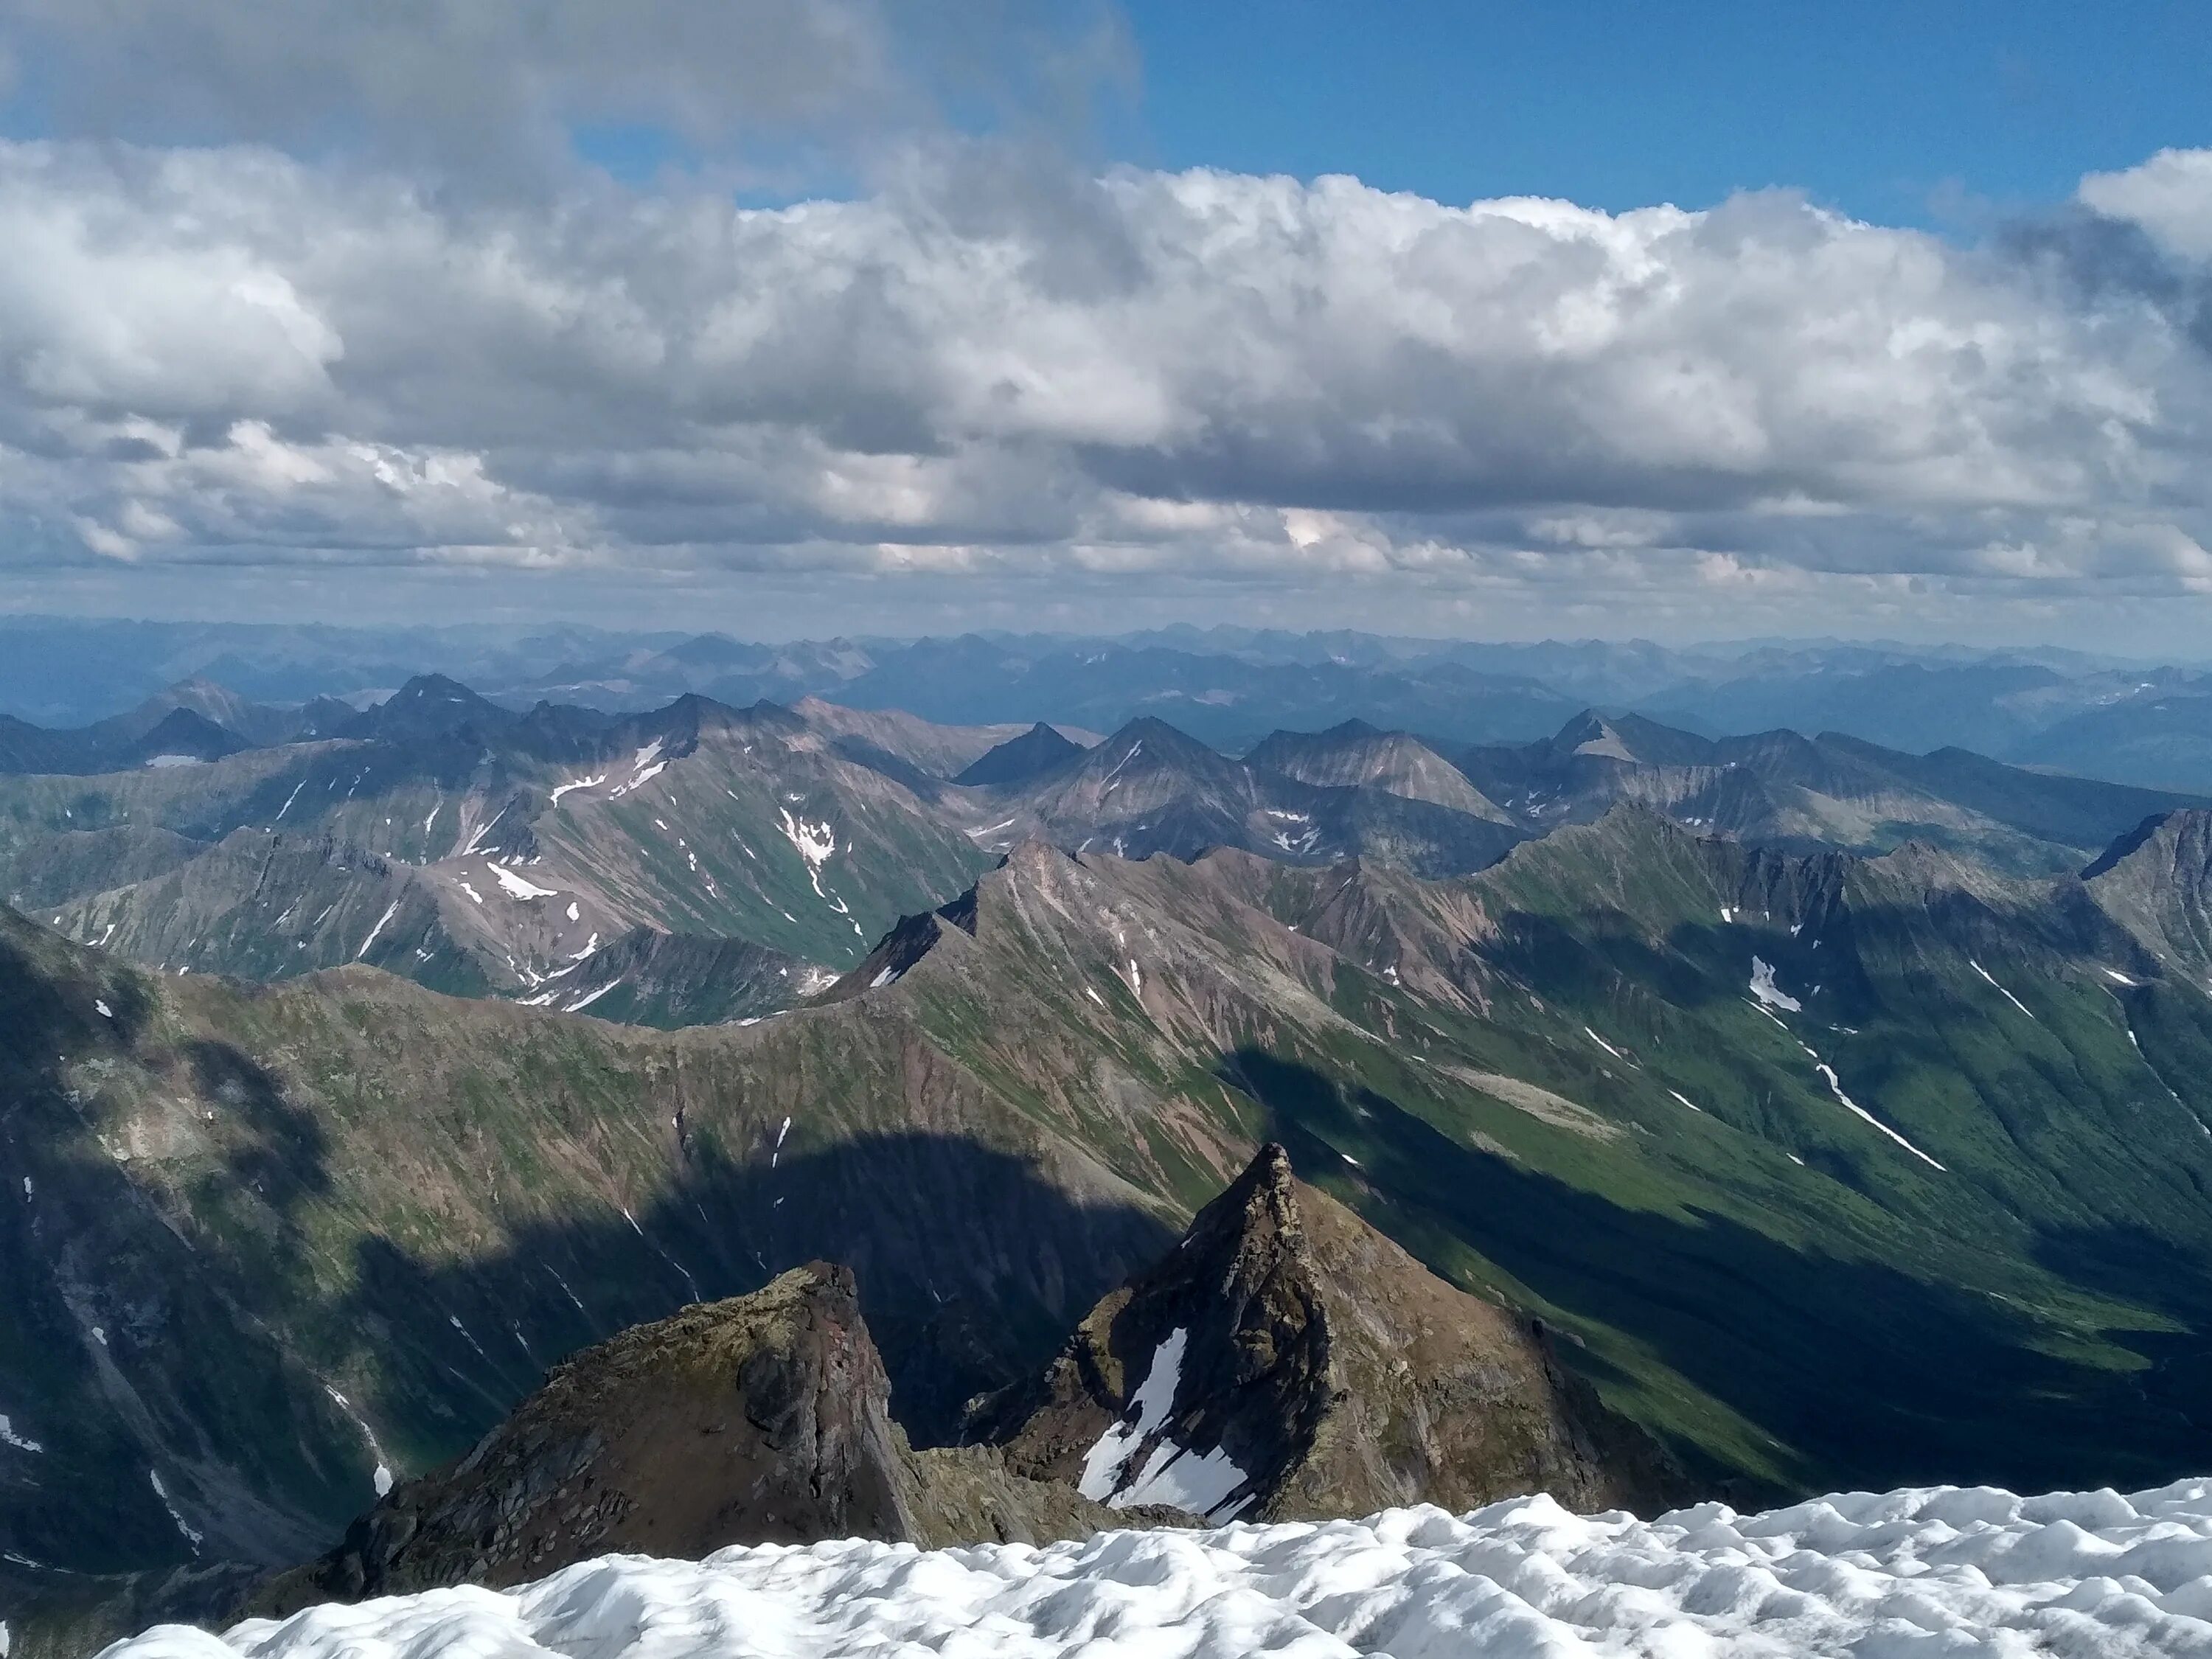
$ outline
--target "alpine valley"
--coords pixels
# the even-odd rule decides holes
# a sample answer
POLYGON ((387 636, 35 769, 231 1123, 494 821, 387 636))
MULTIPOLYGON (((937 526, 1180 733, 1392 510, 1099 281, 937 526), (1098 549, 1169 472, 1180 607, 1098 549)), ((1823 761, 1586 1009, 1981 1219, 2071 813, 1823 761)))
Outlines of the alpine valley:
MULTIPOLYGON (((927 1544, 1079 1538, 1114 1523, 1318 1520, 1427 1501, 1460 1510, 1541 1489, 1572 1507, 1786 1502, 1814 1492, 1957 1481, 2032 1489, 2154 1486, 2212 1462, 2212 798, 1830 732, 1733 734, 1516 690, 1552 734, 1248 718, 1276 667, 1253 661, 1237 734, 1142 714, 1089 724, 1073 669, 1018 718, 959 725, 813 694, 736 706, 694 689, 643 709, 489 696, 430 674, 381 699, 261 704, 196 679, 92 726, 0 731, 0 1580, 14 1658, 87 1652, 162 1617, 209 1621, 449 1583, 514 1584, 611 1549, 672 1553, 857 1534, 927 1544)), ((807 663, 852 683, 928 667, 919 649, 807 663)), ((726 680, 775 668, 707 641, 691 655, 726 680)))

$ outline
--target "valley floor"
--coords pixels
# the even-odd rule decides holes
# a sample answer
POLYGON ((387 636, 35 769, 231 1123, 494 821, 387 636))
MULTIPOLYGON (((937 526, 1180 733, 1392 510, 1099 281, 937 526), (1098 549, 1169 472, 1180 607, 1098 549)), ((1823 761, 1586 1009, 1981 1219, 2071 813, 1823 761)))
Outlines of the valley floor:
POLYGON ((1996 1489, 1945 1487, 1835 1495, 1750 1516, 1709 1504, 1641 1522, 1623 1513, 1577 1517, 1545 1496, 1503 1502, 1459 1518, 1430 1507, 1388 1510, 1363 1521, 1112 1534, 1043 1549, 1007 1545, 933 1552, 860 1540, 726 1550, 698 1563, 608 1556, 511 1592, 458 1588, 246 1624, 222 1638, 173 1626, 110 1649, 106 1659, 370 1659, 561 1654, 570 1659, 806 1659, 915 1654, 1024 1659, 1112 1654, 1231 1659, 1261 1651, 1310 1659, 1355 1653, 1421 1659, 1479 1654, 1516 1659, 1586 1653, 1651 1656, 2063 1654, 2085 1659, 2212 1656, 2212 1480, 2192 1480, 2124 1498, 2108 1491, 2024 1498, 1996 1489))

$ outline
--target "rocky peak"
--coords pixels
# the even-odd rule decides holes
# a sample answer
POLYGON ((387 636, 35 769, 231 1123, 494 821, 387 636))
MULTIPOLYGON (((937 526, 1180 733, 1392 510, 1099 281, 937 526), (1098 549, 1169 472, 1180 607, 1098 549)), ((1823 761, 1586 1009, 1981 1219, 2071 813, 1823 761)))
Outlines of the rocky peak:
POLYGON ((1663 1453, 1559 1365, 1536 1328, 1449 1285, 1330 1198, 1295 1181, 1285 1149, 1269 1144, 1231 1186, 1199 1213, 1173 1252, 1097 1305, 1040 1380, 978 1404, 970 1432, 1003 1443, 1011 1468, 1032 1478, 1066 1480, 1109 1506, 1167 1503, 1211 1519, 1323 1517, 1425 1500, 1459 1509, 1540 1488, 1569 1503, 1663 1503, 1680 1486, 1663 1453))
POLYGON ((809 1542, 856 1536, 938 1546, 995 1540, 1036 1542, 1087 1534, 1117 1517, 1068 1491, 1011 1476, 995 1453, 977 1448, 915 1453, 889 1413, 890 1388, 880 1356, 861 1316, 852 1270, 818 1261, 786 1273, 754 1294, 687 1307, 666 1320, 632 1328, 553 1369, 544 1385, 457 1463, 392 1489, 320 1560, 270 1582, 254 1598, 252 1612, 278 1617, 313 1602, 397 1594, 463 1583, 510 1586, 607 1553, 635 1553, 693 1559, 734 1544, 809 1542))
POLYGON ((954 781, 964 786, 1001 786, 1024 783, 1077 760, 1085 750, 1048 724, 1038 721, 1025 732, 995 745, 957 775, 954 781))

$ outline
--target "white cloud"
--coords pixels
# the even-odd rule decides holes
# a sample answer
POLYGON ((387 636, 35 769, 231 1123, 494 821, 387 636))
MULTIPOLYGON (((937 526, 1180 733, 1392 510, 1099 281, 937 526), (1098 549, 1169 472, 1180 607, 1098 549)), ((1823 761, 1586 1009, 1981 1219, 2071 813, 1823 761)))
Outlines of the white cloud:
MULTIPOLYGON (((636 193, 586 179, 555 198, 434 198, 395 175, 307 164, 257 149, 152 150, 66 143, 0 145, 0 558, 3 562, 459 563, 623 570, 896 571, 975 580, 1032 574, 1407 586, 1409 591, 1790 589, 1806 576, 1851 583, 1861 599, 1902 577, 2016 588, 2194 592, 2208 581, 2207 357, 2166 307, 2124 289, 2087 292, 2049 281, 2034 262, 1836 216, 1784 194, 1610 216, 1560 203, 1510 199, 1455 208, 1357 183, 1121 170, 1052 186, 951 155, 920 156, 867 198, 745 211, 701 189, 636 193)), ((2178 258, 2196 258, 2207 158, 2172 155, 2082 185, 2086 208, 2142 225, 2178 258)))
POLYGON ((2168 253, 2192 262, 2212 262, 2212 150, 2183 150, 2168 149, 2137 167, 2120 172, 2087 174, 2077 191, 2082 203, 2100 216, 2137 225, 2168 253))

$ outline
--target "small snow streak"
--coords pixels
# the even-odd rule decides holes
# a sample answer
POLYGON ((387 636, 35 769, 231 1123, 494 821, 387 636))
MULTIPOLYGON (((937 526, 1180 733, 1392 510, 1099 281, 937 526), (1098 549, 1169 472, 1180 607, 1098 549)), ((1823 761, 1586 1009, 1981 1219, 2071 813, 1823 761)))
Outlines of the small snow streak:
POLYGON ((392 919, 399 907, 401 901, 394 900, 376 922, 356 953, 355 961, 362 959, 392 919))
POLYGON ((1852 1100, 1844 1091, 1832 1067, 1814 1055, 1815 1067, 1839 1103, 1923 1162, 1942 1171, 1946 1167, 1923 1152, 1901 1134, 1852 1100))
POLYGON ((1978 962, 1970 959, 1970 965, 1978 975, 1999 993, 2020 1012, 2033 1020, 2037 1018, 2009 990, 1997 982, 1978 962))

